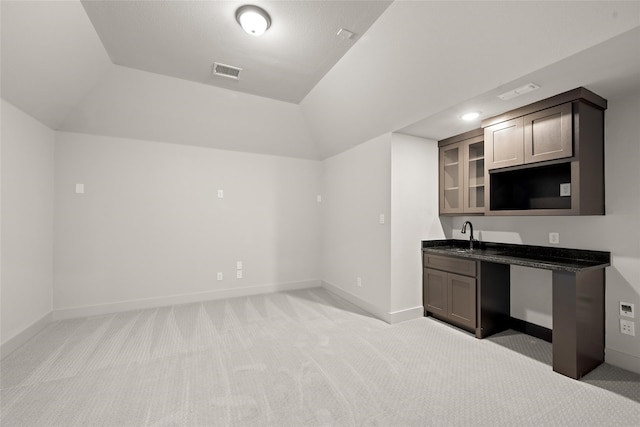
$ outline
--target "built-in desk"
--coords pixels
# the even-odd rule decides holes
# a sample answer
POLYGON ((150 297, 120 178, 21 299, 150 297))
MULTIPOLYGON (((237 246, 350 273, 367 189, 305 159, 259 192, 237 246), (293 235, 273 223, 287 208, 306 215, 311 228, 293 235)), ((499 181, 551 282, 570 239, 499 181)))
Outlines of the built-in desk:
MULTIPOLYGON (((610 252, 484 242, 475 242, 474 250, 469 250, 469 242, 461 240, 433 240, 422 242, 423 259, 427 259, 429 254, 469 259, 476 261, 476 311, 475 334, 479 339, 510 328, 510 265, 517 265, 548 270, 552 271, 553 306, 552 310, 553 320, 552 326, 553 370, 577 380, 604 361, 604 340, 605 324, 604 313, 605 267, 610 266, 610 252)), ((428 309, 424 314, 429 315, 428 309)))

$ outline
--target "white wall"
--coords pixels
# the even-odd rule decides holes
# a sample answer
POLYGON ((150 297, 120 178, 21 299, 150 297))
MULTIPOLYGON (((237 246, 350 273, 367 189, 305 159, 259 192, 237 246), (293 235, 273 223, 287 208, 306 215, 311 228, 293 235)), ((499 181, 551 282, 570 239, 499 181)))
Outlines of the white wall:
POLYGON ((310 134, 301 110, 298 105, 208 85, 119 66, 113 64, 104 75, 79 104, 75 105, 58 130, 63 131, 191 145, 228 150, 311 159, 319 159, 318 149, 310 134))
POLYGON ((0 334, 4 354, 8 342, 24 331, 48 317, 52 309, 53 259, 53 222, 54 132, 50 129, 3 100, 1 106, 1 190, 2 206, 1 229, 1 325, 0 334))
MULTIPOLYGON (((459 231, 464 220, 471 220, 479 234, 481 240, 548 246, 548 232, 560 232, 560 246, 564 247, 610 251, 612 255, 612 266, 606 269, 606 361, 640 373, 640 316, 636 315, 636 337, 630 337, 619 332, 618 301, 634 303, 637 311, 640 307, 640 169, 637 165, 640 161, 640 93, 636 91, 608 99, 609 107, 605 114, 605 152, 606 216, 566 217, 490 217, 454 218, 452 232, 453 238, 465 238, 459 231)), ((527 269, 512 269, 512 316, 548 327, 551 325, 551 275, 544 272, 533 273, 527 269)))
POLYGON ((315 161, 227 151, 163 143, 61 132, 56 135, 54 310, 56 318, 245 294, 319 284, 319 207, 315 197, 319 194, 321 163, 315 161), (236 261, 243 261, 243 279, 236 279, 236 261), (85 184, 85 194, 75 194, 76 183, 85 184), (217 198, 217 189, 224 189, 224 199, 217 198), (223 272, 224 280, 216 281, 216 272, 223 272))
POLYGON ((435 141, 395 133, 383 135, 323 161, 322 277, 325 286, 387 322, 393 323, 422 316, 422 270, 420 245, 422 240, 446 238, 438 214, 438 149, 435 141), (385 224, 380 224, 380 214, 385 215, 385 224), (357 277, 362 278, 362 287, 358 286, 357 277))
POLYGON ((381 318, 387 318, 390 308, 390 249, 391 167, 391 134, 385 134, 323 161, 322 212, 322 277, 324 285, 381 318), (385 224, 380 224, 380 214, 385 215, 385 224), (362 279, 362 287, 357 286, 357 277, 362 279))
POLYGON ((414 309, 422 317, 422 276, 421 241, 445 238, 443 228, 438 216, 438 142, 401 134, 395 133, 392 135, 391 156, 391 313, 400 313, 414 309))

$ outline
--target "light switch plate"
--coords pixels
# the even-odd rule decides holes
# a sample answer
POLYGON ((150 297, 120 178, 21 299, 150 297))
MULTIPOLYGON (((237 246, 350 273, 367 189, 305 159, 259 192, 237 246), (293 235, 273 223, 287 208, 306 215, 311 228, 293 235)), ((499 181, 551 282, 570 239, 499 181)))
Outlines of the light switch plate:
POLYGON ((626 316, 624 317, 634 318, 635 316, 634 312, 635 314, 634 304, 620 301, 622 302, 619 303, 620 316, 626 316))
POLYGON ((78 194, 84 194, 85 191, 84 184, 78 183, 75 186, 75 193, 78 194))
POLYGON ((217 190, 217 197, 221 199, 224 198, 224 191, 220 189, 221 190, 217 190))
POLYGON ((243 262, 241 261, 237 261, 236 269, 238 270, 242 270, 243 268, 243 262))

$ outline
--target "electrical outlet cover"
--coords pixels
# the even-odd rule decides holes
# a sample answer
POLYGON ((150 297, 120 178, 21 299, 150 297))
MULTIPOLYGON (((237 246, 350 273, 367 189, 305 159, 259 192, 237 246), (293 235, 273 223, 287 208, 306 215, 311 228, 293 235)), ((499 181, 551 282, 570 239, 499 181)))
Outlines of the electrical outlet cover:
POLYGON ((622 334, 630 335, 631 336, 635 336, 635 330, 634 326, 635 326, 633 321, 620 319, 620 330, 622 334))

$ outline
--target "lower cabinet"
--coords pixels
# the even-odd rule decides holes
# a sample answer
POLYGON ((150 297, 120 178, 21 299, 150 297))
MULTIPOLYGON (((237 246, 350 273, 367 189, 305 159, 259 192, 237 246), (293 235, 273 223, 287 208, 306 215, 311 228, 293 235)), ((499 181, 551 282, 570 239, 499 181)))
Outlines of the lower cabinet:
POLYGON ((469 330, 474 332, 477 324, 476 309, 477 305, 476 296, 476 262, 471 260, 445 256, 425 254, 424 259, 423 286, 423 303, 427 314, 469 330))

